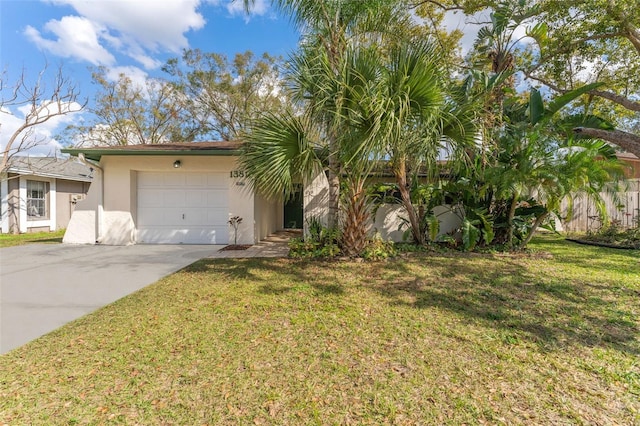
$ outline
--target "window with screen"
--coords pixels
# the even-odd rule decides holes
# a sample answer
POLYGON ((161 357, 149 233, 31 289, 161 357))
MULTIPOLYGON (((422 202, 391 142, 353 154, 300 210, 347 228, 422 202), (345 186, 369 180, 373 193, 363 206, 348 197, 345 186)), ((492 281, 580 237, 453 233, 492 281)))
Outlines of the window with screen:
POLYGON ((47 182, 27 180, 27 214, 28 220, 46 219, 48 217, 47 206, 47 182))

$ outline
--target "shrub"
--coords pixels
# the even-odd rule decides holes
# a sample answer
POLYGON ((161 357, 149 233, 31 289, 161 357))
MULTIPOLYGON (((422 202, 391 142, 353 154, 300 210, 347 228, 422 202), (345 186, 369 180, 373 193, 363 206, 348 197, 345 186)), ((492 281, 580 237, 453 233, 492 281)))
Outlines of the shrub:
POLYGON ((340 232, 336 229, 330 229, 324 226, 317 217, 307 218, 307 225, 308 235, 304 238, 297 238, 290 240, 289 245, 290 251, 289 256, 295 258, 325 258, 334 257, 340 254, 340 248, 339 244, 340 232))
POLYGON ((394 243, 391 241, 387 241, 383 240, 379 234, 375 234, 373 238, 368 242, 367 246, 364 251, 362 257, 367 260, 381 260, 386 259, 390 257, 395 257, 398 253, 394 243))

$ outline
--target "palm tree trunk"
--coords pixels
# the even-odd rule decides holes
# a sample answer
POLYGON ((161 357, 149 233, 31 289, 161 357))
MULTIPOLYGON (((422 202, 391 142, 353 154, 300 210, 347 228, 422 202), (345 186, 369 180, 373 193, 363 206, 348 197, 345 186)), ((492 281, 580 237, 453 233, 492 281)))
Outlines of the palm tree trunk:
POLYGON ((402 202, 408 216, 412 231, 412 235, 416 243, 421 245, 424 244, 424 239, 422 231, 420 228, 420 222, 416 210, 413 205, 408 187, 406 168, 406 159, 403 157, 398 160, 394 172, 397 184, 401 197, 402 202))
POLYGON ((519 247, 522 251, 531 240, 538 228, 542 223, 550 214, 551 213, 547 211, 537 218, 536 219, 531 229, 524 240, 522 242, 519 247))
POLYGON ((368 233, 370 224, 370 215, 368 202, 364 186, 364 177, 358 177, 349 181, 345 202, 344 226, 342 232, 342 249, 346 255, 355 257, 361 256, 367 244, 368 233))
POLYGON ((507 242, 509 247, 513 247, 513 239, 514 229, 513 220, 515 216, 515 209, 516 211, 519 195, 517 191, 513 196, 511 204, 508 213, 507 221, 508 225, 508 231, 507 242))
POLYGON ((336 151, 335 150, 337 144, 335 138, 331 138, 329 142, 330 152, 328 162, 328 171, 327 175, 329 187, 328 224, 327 224, 329 229, 336 229, 339 225, 339 209, 340 187, 340 162, 336 151))

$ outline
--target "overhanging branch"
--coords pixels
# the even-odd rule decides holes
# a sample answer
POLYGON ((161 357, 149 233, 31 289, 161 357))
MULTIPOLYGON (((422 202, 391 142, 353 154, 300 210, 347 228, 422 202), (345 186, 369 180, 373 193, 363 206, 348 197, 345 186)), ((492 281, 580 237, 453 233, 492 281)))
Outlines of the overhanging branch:
MULTIPOLYGON (((640 112, 640 102, 634 101, 624 96, 612 92, 606 91, 593 90, 588 92, 589 94, 601 97, 618 104, 631 111, 640 112)), ((526 77, 539 82, 559 93, 563 94, 568 92, 571 90, 564 89, 545 79, 533 75, 529 72, 525 71, 524 73, 526 77)))
POLYGON ((605 130, 593 128, 582 127, 578 127, 573 129, 576 134, 593 138, 601 139, 616 145, 628 152, 640 157, 640 136, 630 133, 618 130, 605 130))

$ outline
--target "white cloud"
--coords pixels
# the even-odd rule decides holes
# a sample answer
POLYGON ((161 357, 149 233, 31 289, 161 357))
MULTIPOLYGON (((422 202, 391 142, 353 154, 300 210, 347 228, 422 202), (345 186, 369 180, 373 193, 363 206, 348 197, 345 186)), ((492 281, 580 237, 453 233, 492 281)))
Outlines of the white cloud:
POLYGON ((154 58, 146 53, 143 49, 136 45, 132 45, 126 52, 127 55, 136 61, 140 64, 146 69, 153 69, 157 68, 161 66, 163 62, 159 60, 154 58))
POLYGON ((206 22, 204 18, 197 10, 203 0, 101 0, 97 1, 75 0, 48 0, 52 4, 70 6, 77 12, 78 16, 66 16, 62 19, 49 21, 42 30, 54 34, 54 39, 46 39, 38 29, 28 26, 25 31, 26 36, 41 48, 61 57, 72 57, 90 62, 95 65, 114 65, 116 61, 112 51, 116 51, 128 56, 138 62, 147 69, 158 68, 163 62, 152 57, 155 53, 166 52, 177 53, 190 45, 184 33, 203 28, 206 22))
POLYGON ((44 29, 48 32, 56 36, 56 40, 49 39, 42 36, 38 30, 30 26, 25 29, 25 35, 40 48, 51 52, 62 57, 70 57, 89 62, 94 65, 108 65, 115 62, 115 58, 104 48, 99 43, 100 33, 105 30, 88 19, 75 16, 66 16, 59 20, 51 20, 45 24, 44 29))
POLYGON ((574 78, 580 81, 583 81, 587 83, 592 83, 597 81, 598 77, 598 71, 600 71, 602 67, 602 63, 599 61, 580 58, 574 58, 572 67, 575 71, 574 78))
POLYGON ((82 16, 119 32, 128 43, 136 43, 153 51, 164 49, 175 52, 188 46, 188 41, 183 34, 190 30, 197 30, 205 26, 204 17, 196 11, 202 0, 139 0, 135 1, 127 0, 94 1, 78 0, 54 0, 54 3, 70 5, 82 16))
POLYGON ((130 79, 135 86, 141 87, 145 87, 148 76, 146 72, 139 68, 134 66, 120 66, 118 67, 114 67, 107 69, 106 78, 110 81, 114 82, 119 81, 120 75, 124 75, 130 79))
MULTIPOLYGON (((250 15, 256 15, 260 16, 265 15, 269 7, 269 2, 266 0, 255 0, 253 4, 250 8, 250 15)), ((245 15, 244 2, 243 0, 232 0, 227 3, 226 8, 228 12, 232 15, 245 15)), ((249 16, 246 16, 245 20, 249 20, 249 16)))
POLYGON ((459 30, 463 32, 463 35, 460 43, 461 45, 462 54, 465 55, 471 50, 475 41, 478 32, 482 25, 477 23, 488 19, 488 12, 486 11, 479 12, 472 16, 467 18, 463 13, 454 11, 448 11, 445 15, 443 22, 445 28, 449 31, 459 30))
MULTIPOLYGON (((486 9, 468 17, 462 13, 457 11, 450 11, 446 12, 443 22, 444 26, 449 32, 457 29, 462 31, 463 35, 461 41, 461 46, 462 54, 465 55, 472 49, 479 30, 484 26, 490 24, 490 10, 486 9)), ((527 28, 536 24, 535 20, 530 20, 513 29, 512 42, 518 41, 518 43, 527 44, 533 43, 533 39, 526 36, 527 28)))

